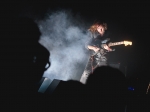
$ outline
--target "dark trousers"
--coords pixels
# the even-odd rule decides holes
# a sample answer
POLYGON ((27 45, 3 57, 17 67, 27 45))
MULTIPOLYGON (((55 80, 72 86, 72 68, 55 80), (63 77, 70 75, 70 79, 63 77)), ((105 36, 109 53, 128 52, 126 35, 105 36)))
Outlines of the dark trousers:
POLYGON ((86 84, 86 82, 90 74, 93 73, 93 72, 97 67, 102 66, 106 66, 107 64, 107 59, 104 55, 98 54, 97 55, 91 56, 90 57, 84 71, 81 77, 80 82, 84 84, 86 84))

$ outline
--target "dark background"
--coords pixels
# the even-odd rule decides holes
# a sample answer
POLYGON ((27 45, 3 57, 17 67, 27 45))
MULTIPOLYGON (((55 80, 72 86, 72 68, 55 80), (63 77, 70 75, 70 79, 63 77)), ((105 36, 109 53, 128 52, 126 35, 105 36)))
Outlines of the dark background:
POLYGON ((18 2, 6 1, 1 3, 1 18, 2 20, 9 19, 14 16, 16 16, 22 14, 27 14, 33 17, 35 17, 39 19, 43 19, 44 18, 47 11, 50 10, 54 11, 58 9, 65 9, 72 10, 74 14, 78 14, 82 15, 85 19, 87 21, 92 21, 97 19, 104 20, 108 25, 109 38, 111 38, 110 42, 115 42, 119 41, 126 40, 132 41, 133 45, 131 46, 126 46, 126 47, 122 45, 114 47, 116 51, 109 54, 109 61, 113 63, 120 63, 120 69, 125 73, 128 78, 136 78, 136 79, 140 78, 144 80, 149 80, 150 76, 149 71, 150 67, 149 69, 150 58, 149 60, 150 53, 149 46, 150 48, 149 41, 150 19, 149 14, 150 10, 149 6, 150 4, 147 2, 127 2, 129 1, 116 2, 112 1, 112 2, 102 2, 94 0, 93 0, 89 2, 85 1, 86 2, 76 1, 70 1, 68 2, 63 0, 60 1, 56 0, 46 1, 46 0, 31 2, 21 0, 18 2))

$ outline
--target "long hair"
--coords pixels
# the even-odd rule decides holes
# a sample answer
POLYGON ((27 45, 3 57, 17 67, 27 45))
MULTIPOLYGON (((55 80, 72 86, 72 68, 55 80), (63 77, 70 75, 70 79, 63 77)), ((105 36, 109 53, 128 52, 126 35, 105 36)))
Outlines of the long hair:
POLYGON ((93 33, 95 33, 97 31, 97 27, 101 25, 102 26, 104 27, 104 30, 107 30, 107 23, 100 22, 96 22, 91 26, 89 27, 91 28, 87 29, 93 33))

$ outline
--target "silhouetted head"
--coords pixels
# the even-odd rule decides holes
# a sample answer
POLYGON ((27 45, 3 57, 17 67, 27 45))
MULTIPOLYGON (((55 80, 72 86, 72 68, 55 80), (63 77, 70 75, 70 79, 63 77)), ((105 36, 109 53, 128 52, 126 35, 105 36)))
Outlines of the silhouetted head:
POLYGON ((107 66, 103 66, 96 68, 93 73, 93 74, 90 75, 87 81, 87 90, 90 96, 92 101, 97 101, 96 107, 97 106, 98 106, 100 110, 102 107, 102 109, 107 110, 109 108, 113 110, 114 109, 118 109, 123 108, 124 105, 125 107, 126 90, 127 92, 126 80, 124 74, 119 70, 118 69, 107 66))
POLYGON ((50 64, 49 62, 49 58, 50 54, 48 50, 40 44, 38 42, 40 38, 41 33, 37 25, 33 20, 29 18, 24 17, 22 18, 14 18, 9 21, 7 22, 9 23, 5 23, 4 34, 3 39, 4 37, 3 48, 4 48, 3 51, 4 56, 3 57, 3 62, 5 69, 5 78, 11 85, 12 86, 20 88, 18 91, 24 87, 24 90, 28 89, 32 91, 34 88, 34 86, 33 85, 39 81, 42 77, 44 72, 46 69, 45 68, 46 64, 50 64))
POLYGON ((26 17, 19 17, 21 18, 16 18, 11 21, 10 20, 10 24, 9 28, 10 26, 9 31, 9 33, 13 36, 12 39, 17 39, 19 43, 19 41, 20 41, 25 44, 33 44, 34 42, 38 42, 39 38, 40 38, 41 32, 40 32, 38 27, 36 23, 35 24, 34 20, 31 19, 26 17))

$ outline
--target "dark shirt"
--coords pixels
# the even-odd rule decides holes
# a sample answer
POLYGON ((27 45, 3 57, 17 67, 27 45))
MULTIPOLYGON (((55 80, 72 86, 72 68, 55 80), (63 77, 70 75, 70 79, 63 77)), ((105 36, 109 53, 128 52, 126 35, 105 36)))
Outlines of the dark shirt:
MULTIPOLYGON (((95 46, 99 48, 103 48, 101 47, 103 43, 104 45, 108 40, 103 37, 97 32, 94 33, 88 32, 88 36, 90 37, 88 41, 87 39, 87 43, 86 41, 85 46, 89 51, 88 46, 88 45, 95 46)), ((94 51, 92 50, 90 50, 93 55, 94 51)))

